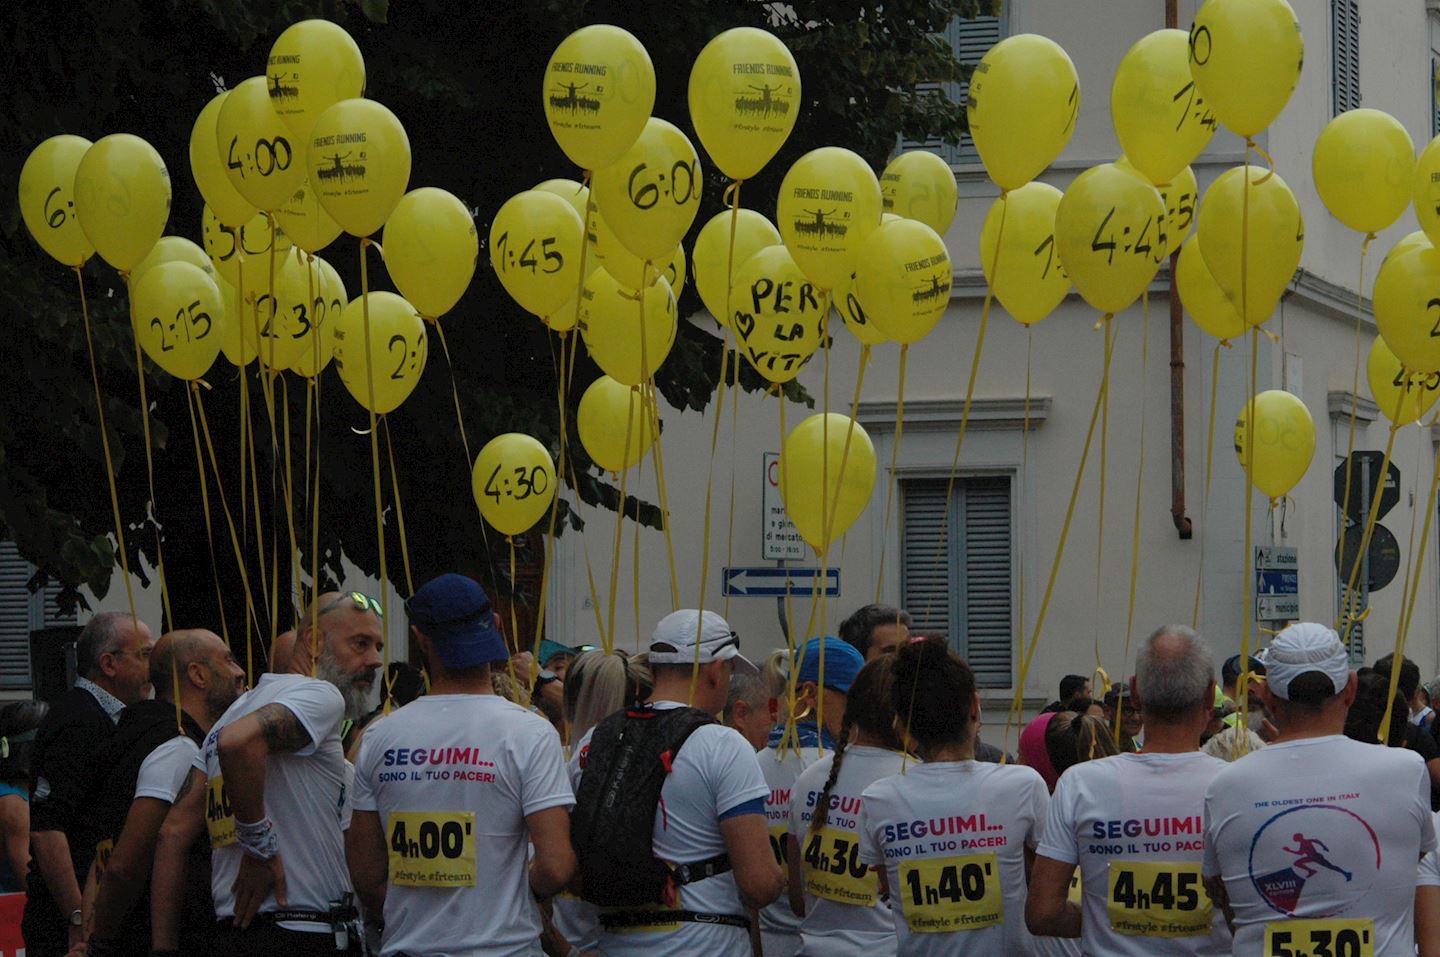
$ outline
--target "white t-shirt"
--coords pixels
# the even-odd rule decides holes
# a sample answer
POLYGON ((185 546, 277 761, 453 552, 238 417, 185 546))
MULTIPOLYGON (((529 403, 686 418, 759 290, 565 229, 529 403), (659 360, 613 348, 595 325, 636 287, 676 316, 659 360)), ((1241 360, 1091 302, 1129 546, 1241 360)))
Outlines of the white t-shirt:
MULTIPOLYGON (((766 825, 778 864, 788 876, 785 852, 793 787, 801 773, 829 753, 812 744, 808 747, 787 747, 782 751, 773 747, 764 748, 756 755, 768 789, 765 801, 766 825)), ((760 911, 759 917, 764 957, 792 957, 800 947, 800 920, 790 908, 787 893, 783 894, 760 911)))
POLYGON ((1200 876, 1203 857, 1203 799, 1206 786, 1228 764, 1199 751, 1180 754, 1126 753, 1074 765, 1061 776, 1051 800, 1038 854, 1066 864, 1078 864, 1082 879, 1082 952, 1097 957, 1149 957, 1156 953, 1217 956, 1231 953, 1231 939, 1221 911, 1212 908, 1200 876))
POLYGON ((886 867, 900 956, 951 957, 958 955, 1028 955, 1031 939, 1023 923, 1026 889, 1025 848, 1036 846, 1050 796, 1039 773, 1028 767, 970 761, 925 763, 874 783, 862 793, 860 861, 886 867))
POLYGON ((431 695, 418 698, 370 727, 356 761, 354 808, 379 813, 389 864, 381 954, 511 957, 529 954, 541 930, 540 917, 528 884, 526 815, 574 804, 558 736, 551 723, 514 703, 494 695, 431 695))
POLYGON ((829 754, 806 769, 795 782, 791 797, 788 833, 799 843, 805 883, 806 914, 800 925, 801 951, 807 957, 883 957, 896 952, 895 921, 888 901, 879 899, 877 875, 858 859, 861 795, 869 785, 919 763, 914 759, 888 749, 851 744, 845 749, 839 772, 829 797, 830 809, 823 829, 812 834, 810 826, 835 760, 829 754))
MULTIPOLYGON (((295 752, 269 755, 266 759, 265 808, 274 828, 286 875, 288 909, 327 911, 331 902, 352 891, 344 853, 341 823, 346 804, 346 765, 339 732, 345 709, 344 697, 330 682, 299 675, 266 673, 252 690, 239 697, 213 726, 193 764, 208 775, 207 822, 212 844, 212 889, 217 919, 234 917, 233 884, 238 874, 242 852, 234 837, 234 821, 223 784, 216 743, 220 731, 229 724, 272 703, 283 705, 296 716, 311 742, 295 752)), ((316 922, 283 922, 282 928, 331 933, 330 925, 316 922)), ((272 893, 259 908, 261 913, 279 910, 272 893)))
MULTIPOLYGON (((598 910, 594 905, 568 892, 562 892, 552 900, 552 926, 574 947, 583 953, 593 952, 598 948, 600 929, 598 910)), ((566 770, 573 790, 578 791, 582 767, 582 756, 586 754, 586 749, 576 745, 566 762, 566 770)))
MULTIPOLYGON (((748 802, 764 798, 768 792, 753 749, 736 730, 716 724, 697 728, 681 747, 661 789, 661 809, 657 809, 652 839, 656 857, 678 864, 705 860, 727 852, 720 827, 720 816, 748 802)), ((683 922, 677 928, 601 931, 599 950, 606 957, 654 957, 683 954, 707 957, 751 957, 749 937, 740 927, 683 922)), ((732 871, 680 886, 679 907, 701 913, 744 916, 744 911, 732 871)), ((581 769, 587 759, 591 733, 586 733, 578 750, 581 769)), ((657 711, 685 706, 670 701, 652 702, 657 711)))
MULTIPOLYGON (((1425 854, 1421 861, 1417 877, 1417 886, 1440 886, 1440 850, 1432 850, 1425 854)), ((1435 812, 1434 821, 1438 832, 1440 832, 1440 812, 1435 812)))
POLYGON ((1413 905, 1418 859, 1436 847, 1435 826, 1429 806, 1430 784, 1422 759, 1415 753, 1333 735, 1272 744, 1222 769, 1205 792, 1205 874, 1223 876, 1235 919, 1234 954, 1260 954, 1268 933, 1286 934, 1312 948, 1325 944, 1338 951, 1352 949, 1348 938, 1368 936, 1375 957, 1410 957, 1413 953, 1413 905))
POLYGON ((188 736, 178 735, 157 746, 144 760, 139 770, 134 794, 135 798, 150 797, 172 804, 199 754, 199 748, 188 736))

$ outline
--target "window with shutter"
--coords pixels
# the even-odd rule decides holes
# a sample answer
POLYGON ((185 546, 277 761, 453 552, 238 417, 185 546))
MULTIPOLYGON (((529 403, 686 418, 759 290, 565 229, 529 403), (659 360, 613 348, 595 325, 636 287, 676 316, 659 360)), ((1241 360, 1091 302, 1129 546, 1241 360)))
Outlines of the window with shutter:
POLYGON ((1440 53, 1432 48, 1430 60, 1430 88, 1431 114, 1431 131, 1432 137, 1440 134, 1440 53))
POLYGON ((1358 0, 1331 0, 1332 14, 1332 94, 1334 115, 1359 107, 1361 103, 1359 60, 1360 15, 1358 0))
MULTIPOLYGON (((1005 23, 1002 17, 987 16, 970 19, 956 17, 945 30, 945 38, 961 63, 970 66, 978 64, 988 50, 1004 37, 1005 23)), ((952 165, 974 164, 979 162, 979 156, 969 135, 964 134, 958 147, 952 146, 937 138, 921 141, 901 141, 901 150, 926 149, 936 153, 952 165)), ((916 92, 945 97, 963 105, 968 95, 968 82, 931 82, 916 84, 916 92)))
POLYGON ((62 615, 56 601, 61 587, 52 581, 36 593, 29 592, 28 583, 35 573, 35 567, 23 558, 13 542, 0 540, 0 689, 27 689, 31 687, 30 657, 30 634, 35 629, 75 623, 75 615, 62 615))
POLYGON ((946 502, 948 479, 915 479, 902 481, 901 602, 912 617, 912 631, 945 639, 971 666, 981 687, 1008 688, 1012 686, 1012 590, 1011 483, 1007 475, 957 479, 946 502))

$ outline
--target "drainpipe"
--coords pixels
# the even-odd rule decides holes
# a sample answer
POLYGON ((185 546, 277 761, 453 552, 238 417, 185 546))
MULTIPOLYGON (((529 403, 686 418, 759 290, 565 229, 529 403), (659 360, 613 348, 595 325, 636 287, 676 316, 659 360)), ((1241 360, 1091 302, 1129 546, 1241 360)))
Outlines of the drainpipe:
MULTIPOLYGON (((1185 513, 1184 377, 1183 326, 1183 309, 1176 284, 1179 251, 1170 255, 1169 302, 1170 337, 1171 463, 1172 502, 1171 507, 1172 520, 1181 541, 1192 539, 1193 522, 1185 513)), ((1178 27, 1178 0, 1165 0, 1166 28, 1178 27)))

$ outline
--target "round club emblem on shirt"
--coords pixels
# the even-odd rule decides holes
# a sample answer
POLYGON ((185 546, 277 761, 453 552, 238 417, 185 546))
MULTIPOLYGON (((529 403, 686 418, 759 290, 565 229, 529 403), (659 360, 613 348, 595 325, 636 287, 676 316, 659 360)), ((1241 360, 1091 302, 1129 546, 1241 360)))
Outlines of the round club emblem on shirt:
POLYGON ((1325 917, 1344 912, 1351 904, 1365 896, 1379 873, 1382 858, 1379 840, 1368 822, 1350 810, 1331 804, 1317 803, 1293 807, 1276 813, 1261 826, 1252 841, 1249 859, 1249 875, 1257 891, 1275 911, 1288 916, 1325 917))

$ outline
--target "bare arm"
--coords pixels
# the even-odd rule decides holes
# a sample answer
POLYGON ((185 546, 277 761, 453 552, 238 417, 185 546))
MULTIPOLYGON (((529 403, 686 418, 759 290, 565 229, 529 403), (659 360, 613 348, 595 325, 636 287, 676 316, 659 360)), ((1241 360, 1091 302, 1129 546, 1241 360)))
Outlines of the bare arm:
POLYGON ((1067 899, 1075 865, 1043 856, 1037 856, 1030 876, 1030 883, 1025 908, 1025 924, 1032 934, 1045 936, 1075 938, 1081 935, 1081 909, 1067 899))
POLYGON ((534 858, 529 869, 529 882, 532 893, 541 900, 547 899, 562 890, 576 873, 578 862, 570 840, 569 808, 561 806, 545 809, 526 816, 526 824, 534 850, 534 858))
POLYGON ((761 814, 740 814, 720 822, 720 828, 742 902, 745 906, 759 910, 777 899, 783 890, 783 877, 770 844, 765 816, 761 814))
POLYGON ((1418 957, 1440 957, 1440 886, 1420 886, 1416 888, 1415 903, 1415 935, 1418 957))
POLYGON ((148 885, 159 834, 171 806, 168 802, 153 797, 141 797, 134 800, 99 884, 94 910, 92 934, 104 941, 118 938, 135 905, 148 885))
POLYGON ((192 768, 164 819, 156 839, 151 882, 151 913, 152 945, 155 950, 178 950, 180 915, 186 879, 187 856, 189 847, 205 830, 204 802, 207 789, 205 774, 192 768))
POLYGON ((22 881, 30 868, 30 818, 28 802, 20 795, 8 794, 0 797, 0 832, 4 837, 3 853, 13 873, 22 881))
POLYGON ((786 833, 787 846, 786 863, 788 874, 787 888, 790 907, 795 916, 804 918, 806 912, 800 843, 794 835, 786 833))
MULTIPOLYGON (((82 908, 82 895, 71 860, 69 840, 63 831, 43 830, 30 832, 31 849, 41 876, 50 892, 58 913, 63 919, 74 911, 82 908)), ((72 945, 80 940, 80 929, 71 927, 70 934, 72 945)))
POLYGON ((346 857, 353 886, 364 908, 367 920, 380 920, 383 916, 388 876, 388 861, 383 827, 378 812, 365 810, 355 810, 352 815, 351 825, 345 836, 346 857))

